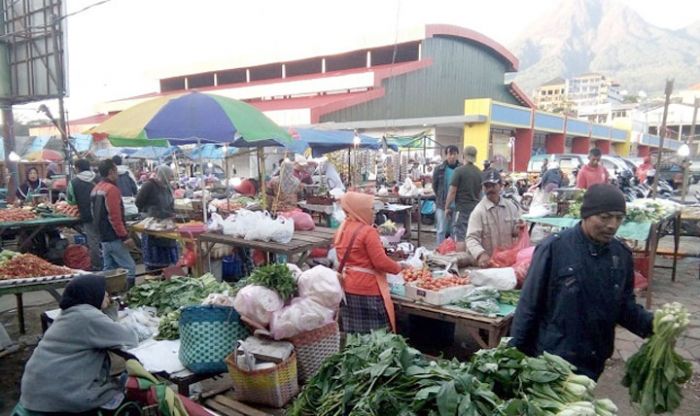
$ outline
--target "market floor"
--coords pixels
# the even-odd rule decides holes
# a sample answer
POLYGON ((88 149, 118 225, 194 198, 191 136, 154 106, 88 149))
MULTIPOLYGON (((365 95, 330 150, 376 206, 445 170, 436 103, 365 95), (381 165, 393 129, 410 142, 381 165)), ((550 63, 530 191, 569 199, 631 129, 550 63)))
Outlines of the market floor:
MULTIPOLYGON (((700 407, 700 281, 699 276, 700 258, 685 258, 680 260, 676 282, 671 282, 669 269, 657 269, 653 285, 653 308, 659 307, 667 302, 677 301, 685 305, 691 314, 691 324, 677 346, 679 353, 693 362, 695 376, 684 388, 684 400, 681 407, 674 414, 678 416, 698 416, 700 407)), ((15 308, 14 296, 0 296, 0 320, 12 339, 19 342, 20 347, 18 351, 0 358, 0 416, 9 414, 18 398, 21 377, 24 366, 38 340, 41 329, 39 316, 45 310, 57 308, 56 302, 46 292, 32 292, 25 295, 25 312, 28 335, 20 337, 15 308)), ((627 391, 620 383, 624 373, 624 361, 637 351, 643 341, 634 335, 623 329, 618 329, 615 352, 598 384, 596 396, 611 398, 620 409, 619 416, 634 416, 638 414, 630 403, 627 391)), ((437 348, 418 344, 427 354, 466 359, 478 348, 474 342, 465 334, 458 330, 451 346, 437 348)), ((683 246, 684 251, 700 254, 700 239, 684 239, 683 246)), ((657 265, 670 265, 670 259, 662 257, 657 260, 657 265)), ((670 246, 670 239, 666 238, 661 243, 661 248, 670 246)))

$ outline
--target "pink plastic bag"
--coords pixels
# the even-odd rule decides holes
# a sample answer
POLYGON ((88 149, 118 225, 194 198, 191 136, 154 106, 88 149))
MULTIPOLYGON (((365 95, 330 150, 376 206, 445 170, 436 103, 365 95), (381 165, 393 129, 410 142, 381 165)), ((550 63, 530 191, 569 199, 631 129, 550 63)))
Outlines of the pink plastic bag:
POLYGON ((521 250, 517 253, 516 258, 516 262, 513 266, 516 276, 517 284, 517 288, 521 288, 524 282, 531 263, 532 257, 535 249, 534 245, 521 250))
POLYGON ((297 209, 291 211, 280 213, 279 216, 290 219, 294 222, 294 227, 295 231, 311 231, 315 229, 315 224, 312 217, 309 214, 297 209))
POLYGON ((443 255, 451 253, 454 253, 456 250, 456 245, 455 241, 451 238, 447 238, 440 244, 436 250, 439 254, 443 254, 443 255))
POLYGON ((497 248, 490 259, 489 266, 494 268, 511 267, 517 262, 517 255, 519 251, 530 246, 530 242, 529 235, 526 229, 521 228, 519 238, 515 245, 509 248, 497 248))

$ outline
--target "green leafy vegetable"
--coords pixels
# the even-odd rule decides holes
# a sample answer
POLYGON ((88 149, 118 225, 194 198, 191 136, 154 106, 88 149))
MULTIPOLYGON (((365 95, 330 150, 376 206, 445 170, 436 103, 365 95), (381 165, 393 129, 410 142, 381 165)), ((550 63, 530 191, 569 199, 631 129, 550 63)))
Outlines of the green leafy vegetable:
POLYGON ((277 292, 284 301, 290 298, 297 292, 297 285, 289 268, 284 264, 270 264, 256 268, 250 276, 246 279, 246 283, 249 284, 264 286, 277 292))
POLYGON ((516 307, 519 301, 520 294, 520 290, 501 290, 500 295, 499 302, 503 304, 508 304, 516 307))
POLYGON ((678 303, 666 304, 655 312, 652 337, 643 344, 639 351, 627 361, 625 375, 622 382, 629 390, 632 402, 639 404, 641 414, 645 416, 655 413, 673 412, 680 405, 682 398, 681 386, 692 377, 692 366, 690 362, 684 359, 673 350, 679 336, 687 327, 689 323, 689 316, 685 307, 678 303))

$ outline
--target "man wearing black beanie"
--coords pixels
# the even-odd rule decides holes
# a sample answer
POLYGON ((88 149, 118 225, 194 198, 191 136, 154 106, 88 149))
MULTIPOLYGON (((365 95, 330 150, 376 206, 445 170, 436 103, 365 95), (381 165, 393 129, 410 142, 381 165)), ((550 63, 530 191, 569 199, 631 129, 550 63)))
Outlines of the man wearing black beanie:
POLYGON ((641 337, 651 336, 653 314, 636 304, 633 288, 633 262, 631 252, 622 242, 613 237, 624 219, 626 209, 624 196, 618 188, 609 184, 598 184, 590 187, 584 196, 581 209, 582 223, 550 237, 537 246, 523 287, 511 330, 511 344, 530 356, 538 355, 546 351, 560 356, 576 366, 576 372, 597 380, 604 369, 605 361, 612 355, 617 323, 641 337))

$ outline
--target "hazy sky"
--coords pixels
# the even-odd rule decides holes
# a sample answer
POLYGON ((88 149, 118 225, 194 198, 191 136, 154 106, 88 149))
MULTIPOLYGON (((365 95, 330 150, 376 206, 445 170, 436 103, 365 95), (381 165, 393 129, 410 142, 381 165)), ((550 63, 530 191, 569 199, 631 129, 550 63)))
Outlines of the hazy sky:
MULTIPOLYGON (((428 23, 454 24, 476 30, 506 45, 515 39, 530 23, 557 6, 559 0, 495 0, 485 1, 463 0, 355 0, 349 1, 319 0, 112 0, 68 18, 69 87, 71 93, 66 105, 72 118, 93 114, 95 103, 154 91, 158 89, 157 79, 164 74, 186 73, 196 64, 214 69, 235 66, 236 58, 253 59, 257 56, 269 60, 303 57, 310 51, 345 50, 379 32, 392 39, 399 28, 414 27, 428 23)), ((628 4, 652 24, 671 29, 677 29, 700 20, 700 2, 693 0, 618 0, 628 4)), ((67 0, 68 13, 72 13, 98 2, 98 0, 67 0)), ((29 109, 18 108, 16 114, 29 116, 35 106, 29 105, 29 109)))

